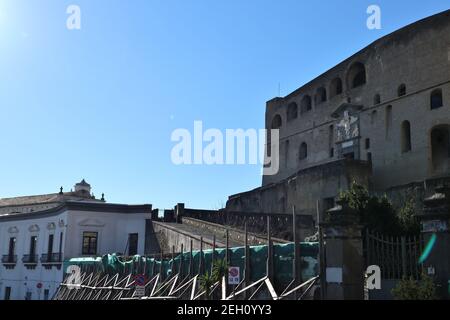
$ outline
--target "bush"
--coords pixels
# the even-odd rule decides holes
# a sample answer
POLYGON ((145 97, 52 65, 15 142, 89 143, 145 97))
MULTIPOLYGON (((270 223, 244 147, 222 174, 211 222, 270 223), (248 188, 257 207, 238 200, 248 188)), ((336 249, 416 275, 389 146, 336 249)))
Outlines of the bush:
POLYGON ((392 294, 396 300, 432 300, 437 299, 436 286, 431 278, 424 274, 423 273, 421 281, 415 281, 412 277, 408 279, 406 277, 399 281, 398 285, 391 291, 392 294))

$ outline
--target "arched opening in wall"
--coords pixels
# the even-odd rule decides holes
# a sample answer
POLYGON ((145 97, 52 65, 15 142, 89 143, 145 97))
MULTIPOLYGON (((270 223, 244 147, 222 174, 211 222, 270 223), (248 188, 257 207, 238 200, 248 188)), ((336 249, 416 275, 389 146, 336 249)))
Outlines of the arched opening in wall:
POLYGON ((321 87, 317 89, 315 96, 315 104, 317 105, 322 103, 326 101, 327 99, 326 89, 323 87, 321 87))
POLYGON ((309 95, 307 95, 303 97, 301 101, 301 107, 300 105, 301 113, 303 113, 309 111, 312 109, 311 98, 309 95))
POLYGON ((355 62, 351 67, 348 72, 347 77, 347 82, 349 87, 351 88, 355 88, 364 85, 366 82, 366 72, 364 64, 363 64, 359 62, 355 62))
POLYGON ((342 93, 343 91, 342 81, 339 77, 332 80, 330 86, 330 97, 333 97, 342 93))
POLYGON ((399 98, 400 97, 406 95, 406 86, 405 84, 401 84, 398 88, 397 93, 399 98))
POLYGON ((272 118, 271 129, 277 129, 281 128, 282 124, 282 120, 280 115, 276 114, 278 115, 275 115, 273 119, 272 118))
POLYGON ((392 107, 393 106, 389 105, 386 107, 385 116, 385 136, 386 140, 389 140, 390 136, 391 126, 392 128, 392 107))
POLYGON ((404 153, 411 151, 411 129, 410 122, 405 120, 405 121, 402 122, 401 129, 401 152, 404 153))
POLYGON ((376 121, 377 115, 377 110, 373 110, 370 115, 370 121, 371 125, 374 125, 376 121))
POLYGON ((298 116, 298 108, 297 103, 293 102, 288 105, 287 114, 287 121, 291 121, 297 118, 298 116))
POLYGON ((432 91, 430 95, 430 108, 432 109, 436 109, 442 107, 443 105, 442 90, 440 89, 436 89, 432 91))
POLYGON ((300 146, 299 155, 299 160, 303 160, 307 158, 308 151, 307 150, 307 145, 304 141, 300 146))
POLYGON ((441 125, 434 127, 431 131, 431 145, 432 165, 432 169, 434 173, 442 173, 447 172, 449 168, 450 152, 449 125, 441 125))
POLYGON ((381 98, 380 94, 375 94, 374 99, 374 105, 380 104, 381 102, 381 98))

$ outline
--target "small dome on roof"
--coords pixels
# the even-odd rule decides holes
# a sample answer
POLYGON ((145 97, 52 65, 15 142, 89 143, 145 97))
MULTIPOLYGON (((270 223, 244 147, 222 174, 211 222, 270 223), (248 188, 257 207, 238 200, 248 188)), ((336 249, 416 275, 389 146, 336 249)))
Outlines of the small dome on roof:
POLYGON ((84 180, 86 179, 82 179, 82 181, 76 184, 79 185, 85 186, 89 186, 91 185, 84 180))
POLYGON ((75 185, 75 192, 81 192, 90 194, 91 190, 91 185, 85 181, 85 179, 82 180, 82 181, 76 184, 75 185))

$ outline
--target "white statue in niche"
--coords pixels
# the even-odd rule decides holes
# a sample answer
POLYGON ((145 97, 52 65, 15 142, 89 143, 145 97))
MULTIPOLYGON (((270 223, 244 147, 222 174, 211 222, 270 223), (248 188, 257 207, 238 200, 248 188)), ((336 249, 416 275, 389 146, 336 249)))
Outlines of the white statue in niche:
POLYGON ((337 124, 337 141, 343 141, 358 137, 359 135, 358 118, 355 116, 351 116, 348 111, 344 111, 344 116, 342 120, 337 124))

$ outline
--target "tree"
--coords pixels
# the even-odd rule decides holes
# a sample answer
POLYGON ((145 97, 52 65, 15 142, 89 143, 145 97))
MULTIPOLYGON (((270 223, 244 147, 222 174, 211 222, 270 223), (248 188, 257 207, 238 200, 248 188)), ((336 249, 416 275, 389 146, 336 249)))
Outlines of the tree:
POLYGON ((225 259, 221 259, 223 260, 218 260, 214 261, 211 274, 207 271, 204 275, 199 276, 199 282, 201 290, 205 292, 205 298, 209 300, 211 293, 211 289, 213 285, 222 279, 224 275, 228 272, 228 265, 225 259))
POLYGON ((205 291, 205 298, 207 301, 210 297, 211 292, 211 288, 215 283, 216 282, 213 276, 207 271, 204 275, 199 276, 199 280, 200 288, 202 291, 205 291))
POLYGON ((396 210, 386 195, 379 197, 374 195, 370 195, 367 189, 363 186, 353 182, 348 190, 341 192, 339 198, 348 204, 351 209, 355 210, 360 218, 362 223, 366 225, 371 229, 375 231, 391 234, 416 234, 421 230, 415 216, 415 201, 413 197, 409 197, 402 208, 396 210))
POLYGON ((220 281, 226 274, 228 271, 228 265, 225 259, 220 259, 222 260, 218 260, 214 261, 212 274, 214 278, 216 281, 220 281))
POLYGON ((420 225, 415 213, 415 198, 410 196, 406 201, 403 207, 399 209, 397 217, 402 228, 404 233, 414 234, 418 234, 420 231, 420 225))

